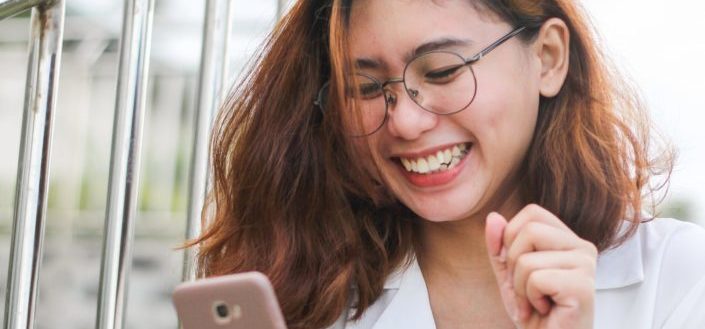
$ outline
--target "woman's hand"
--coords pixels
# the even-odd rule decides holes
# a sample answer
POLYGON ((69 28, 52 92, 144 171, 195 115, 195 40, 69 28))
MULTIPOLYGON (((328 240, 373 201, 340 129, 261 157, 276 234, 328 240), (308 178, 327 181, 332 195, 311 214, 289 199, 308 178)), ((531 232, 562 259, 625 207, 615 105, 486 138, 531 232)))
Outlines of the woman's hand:
POLYGON ((541 328, 592 328, 594 312, 594 282, 596 265, 597 249, 591 242, 581 239, 556 216, 537 205, 529 205, 524 208, 509 222, 500 214, 492 213, 487 216, 485 232, 488 252, 506 310, 518 328, 526 329, 541 328))

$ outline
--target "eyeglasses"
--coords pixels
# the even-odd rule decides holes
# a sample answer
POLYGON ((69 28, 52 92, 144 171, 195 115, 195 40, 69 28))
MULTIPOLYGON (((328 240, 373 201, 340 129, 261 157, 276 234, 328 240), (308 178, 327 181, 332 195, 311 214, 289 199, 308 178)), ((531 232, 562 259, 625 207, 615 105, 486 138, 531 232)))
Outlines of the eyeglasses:
MULTIPOLYGON (((350 135, 360 137, 371 135, 376 132, 384 125, 388 118, 388 105, 397 103, 397 96, 386 87, 394 83, 403 83, 406 92, 412 100, 424 110, 440 115, 449 115, 457 113, 469 107, 475 98, 477 90, 477 81, 472 66, 490 52, 503 43, 525 30, 523 26, 512 31, 471 57, 465 58, 461 55, 451 51, 440 50, 427 52, 414 57, 405 65, 402 78, 391 78, 383 82, 370 75, 363 73, 354 74, 348 81, 351 87, 345 87, 345 96, 352 99, 354 104, 352 114, 347 126, 350 135)), ((329 95, 329 82, 326 82, 319 91, 315 104, 325 111, 326 99, 329 95)))

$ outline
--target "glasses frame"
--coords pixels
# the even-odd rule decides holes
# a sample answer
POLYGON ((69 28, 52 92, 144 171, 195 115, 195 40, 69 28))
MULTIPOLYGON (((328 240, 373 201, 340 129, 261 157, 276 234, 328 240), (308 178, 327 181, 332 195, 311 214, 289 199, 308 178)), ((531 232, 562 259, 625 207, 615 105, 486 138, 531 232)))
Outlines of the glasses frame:
MULTIPOLYGON (((403 83, 404 89, 409 97, 422 109, 428 112, 438 115, 450 115, 458 113, 466 109, 471 105, 475 98, 477 93, 477 79, 472 66, 492 51, 507 41, 525 30, 526 26, 520 26, 501 37, 491 44, 478 52, 472 56, 467 58, 455 52, 447 50, 437 50, 425 52, 417 55, 407 62, 405 66, 401 77, 393 77, 388 79, 383 82, 373 76, 363 73, 356 73, 356 75, 362 76, 371 80, 379 85, 382 89, 385 99, 385 109, 384 117, 380 125, 371 132, 363 135, 353 135, 353 137, 363 137, 371 135, 380 130, 388 120, 388 114, 389 104, 396 104, 396 96, 387 89, 387 86, 396 83, 403 83), (454 55, 460 58, 469 69, 473 75, 474 83, 474 89, 472 98, 465 107, 453 112, 443 113, 439 113, 425 108, 418 103, 413 92, 419 92, 410 90, 406 84, 406 72, 410 64, 419 58, 432 53, 444 53, 454 55)), ((319 108, 324 112, 323 102, 324 94, 329 84, 328 80, 320 89, 314 103, 319 108)))

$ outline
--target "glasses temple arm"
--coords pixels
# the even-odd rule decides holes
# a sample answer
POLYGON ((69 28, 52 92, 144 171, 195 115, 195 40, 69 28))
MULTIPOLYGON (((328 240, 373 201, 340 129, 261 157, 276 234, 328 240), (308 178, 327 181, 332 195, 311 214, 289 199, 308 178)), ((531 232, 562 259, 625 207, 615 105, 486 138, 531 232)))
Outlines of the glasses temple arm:
POLYGON ((515 29, 499 39, 470 58, 466 60, 466 64, 471 64, 476 62, 493 50, 508 40, 525 30, 526 29, 525 25, 515 29))

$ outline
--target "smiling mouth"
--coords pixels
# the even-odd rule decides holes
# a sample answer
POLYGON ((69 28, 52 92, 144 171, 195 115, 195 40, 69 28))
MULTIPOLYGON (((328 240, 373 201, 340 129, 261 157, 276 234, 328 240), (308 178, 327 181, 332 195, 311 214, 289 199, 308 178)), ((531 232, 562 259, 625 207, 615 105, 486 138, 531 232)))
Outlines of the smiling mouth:
POLYGON ((408 172, 424 175, 432 174, 449 170, 457 166, 467 155, 473 143, 460 143, 438 151, 434 154, 422 157, 412 158, 400 157, 392 158, 396 162, 408 172))

